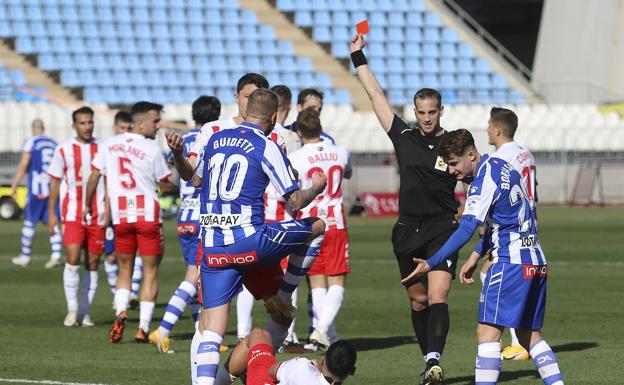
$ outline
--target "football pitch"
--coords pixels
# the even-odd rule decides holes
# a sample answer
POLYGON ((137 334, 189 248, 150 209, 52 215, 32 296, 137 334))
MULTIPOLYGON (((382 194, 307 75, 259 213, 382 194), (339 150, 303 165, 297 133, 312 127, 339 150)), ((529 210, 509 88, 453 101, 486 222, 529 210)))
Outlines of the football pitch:
MULTIPOLYGON (((21 222, 0 222, 0 384, 27 383, 66 384, 190 384, 188 352, 194 326, 187 313, 172 332, 174 354, 159 355, 152 345, 138 345, 131 340, 138 324, 138 310, 131 311, 123 342, 114 346, 107 341, 107 333, 114 315, 111 307, 112 299, 102 266, 100 270, 100 284, 90 315, 96 326, 89 328, 62 326, 66 310, 62 284, 62 268, 47 270, 42 267, 49 255, 48 232, 39 224, 33 254, 33 263, 27 268, 13 266, 9 259, 19 253, 21 222)), ((539 211, 540 240, 549 262, 549 285, 544 335, 557 355, 566 384, 624 384, 624 320, 624 208, 586 208, 542 207, 539 211)), ((358 350, 357 372, 349 384, 416 384, 424 365, 411 326, 408 300, 401 285, 390 242, 393 219, 349 218, 352 272, 348 277, 344 303, 337 320, 338 336, 352 341, 358 350)), ((442 362, 447 377, 446 384, 472 384, 476 347, 474 332, 480 285, 464 286, 455 281, 450 296, 451 328, 442 362)), ((151 327, 156 329, 170 296, 185 273, 173 221, 166 222, 166 254, 161 267, 159 298, 151 327)), ((505 361, 499 383, 516 384, 541 384, 532 361, 505 361)), ((299 295, 298 337, 305 337, 308 325, 305 301, 308 289, 302 288, 299 295)), ((236 340, 234 310, 224 343, 232 346, 236 340)), ((263 326, 266 318, 262 305, 258 303, 254 311, 254 326, 263 326)), ((460 257, 460 267, 470 249, 466 246, 460 257)), ((277 360, 290 359, 293 355, 279 354, 277 360)))

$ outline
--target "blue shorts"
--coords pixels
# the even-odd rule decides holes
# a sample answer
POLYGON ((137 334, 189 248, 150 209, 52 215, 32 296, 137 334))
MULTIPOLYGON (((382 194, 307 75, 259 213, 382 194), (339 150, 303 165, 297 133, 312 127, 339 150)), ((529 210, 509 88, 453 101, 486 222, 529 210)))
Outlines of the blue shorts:
MULTIPOLYGON (((29 196, 27 200, 24 210, 24 220, 31 222, 35 224, 41 221, 45 224, 49 223, 48 222, 48 198, 40 199, 36 198, 38 197, 29 196)), ((57 216, 59 216, 58 205, 57 206, 57 216)))
POLYGON ((503 262, 496 262, 489 268, 481 294, 478 315, 479 323, 484 323, 513 328, 536 330, 542 329, 545 311, 547 280, 547 264, 542 266, 514 264, 503 262))
POLYGON ((114 236, 114 230, 112 225, 111 225, 106 228, 105 235, 105 255, 109 255, 114 253, 115 249, 114 236))
POLYGON ((203 248, 202 252, 201 273, 201 284, 203 308, 213 308, 227 303, 241 291, 244 273, 249 268, 254 268, 267 265, 279 265, 281 259, 286 255, 305 252, 307 241, 312 231, 311 223, 307 221, 286 221, 265 223, 256 233, 233 244, 222 247, 203 248), (286 228, 281 225, 288 224, 286 228))
POLYGON ((197 255, 198 251, 199 243, 199 239, 198 234, 188 233, 182 233, 178 232, 178 237, 182 251, 183 256, 186 266, 196 266, 197 255))

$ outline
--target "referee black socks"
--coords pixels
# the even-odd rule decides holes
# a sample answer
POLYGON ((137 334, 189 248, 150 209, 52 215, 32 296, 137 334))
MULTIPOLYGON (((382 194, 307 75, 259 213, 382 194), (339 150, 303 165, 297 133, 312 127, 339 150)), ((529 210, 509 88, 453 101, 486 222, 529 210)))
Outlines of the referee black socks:
POLYGON ((449 329, 449 325, 450 323, 449 318, 448 305, 444 303, 439 303, 430 305, 429 310, 430 314, 429 315, 427 333, 427 352, 436 352, 441 355, 444 349, 445 344, 449 329))

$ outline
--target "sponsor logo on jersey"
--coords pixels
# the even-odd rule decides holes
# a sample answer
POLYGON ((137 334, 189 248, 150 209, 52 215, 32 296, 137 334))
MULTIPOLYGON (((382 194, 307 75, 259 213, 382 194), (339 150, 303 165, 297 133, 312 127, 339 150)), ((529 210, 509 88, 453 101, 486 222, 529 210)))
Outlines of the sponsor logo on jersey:
POLYGON ((207 228, 213 228, 215 227, 223 229, 228 229, 232 227, 237 226, 241 224, 241 214, 200 214, 200 226, 207 228))
POLYGON ((247 265, 257 263, 259 259, 255 251, 252 251, 248 253, 234 255, 214 254, 205 254, 205 257, 207 265, 213 267, 222 267, 232 265, 247 265))
POLYGON ((178 224, 177 227, 177 233, 178 235, 191 234, 196 234, 197 232, 197 228, 196 224, 192 223, 188 223, 186 224, 178 224))
POLYGON ((534 265, 524 264, 523 267, 523 278, 526 280, 535 278, 536 276, 541 278, 545 278, 547 275, 547 265, 534 265))
POLYGON ((180 206, 181 209, 196 209, 200 207, 200 200, 196 198, 186 198, 181 201, 180 206))

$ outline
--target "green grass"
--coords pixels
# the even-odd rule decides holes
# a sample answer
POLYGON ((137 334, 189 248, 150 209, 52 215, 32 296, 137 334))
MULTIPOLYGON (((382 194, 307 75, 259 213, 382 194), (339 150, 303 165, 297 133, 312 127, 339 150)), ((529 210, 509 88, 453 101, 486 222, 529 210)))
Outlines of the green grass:
MULTIPOLYGON (((107 342, 107 332, 112 319, 111 298, 103 271, 100 277, 100 285, 91 314, 97 326, 93 328, 67 328, 62 326, 65 310, 61 268, 51 271, 43 269, 49 250, 43 226, 38 228, 34 263, 27 269, 12 266, 9 258, 18 254, 21 222, 0 222, 0 378, 12 378, 112 384, 189 384, 189 348, 193 325, 187 315, 173 331, 175 355, 159 355, 154 348, 129 342, 137 325, 138 311, 130 312, 131 321, 123 343, 114 346, 107 342)), ((540 208, 540 239, 550 264, 548 301, 544 334, 557 356, 567 384, 623 384, 624 372, 621 362, 624 357, 622 325, 624 318, 624 241, 624 208, 548 208, 540 208)), ((348 383, 357 384, 415 384, 423 364, 411 327, 408 301, 401 286, 389 239, 393 220, 351 218, 350 222, 352 273, 349 277, 344 304, 337 322, 340 337, 353 341, 359 350, 357 375, 348 383)), ((466 287, 455 283, 450 296, 451 329, 442 363, 447 375, 447 384, 471 384, 476 347, 474 333, 479 286, 466 287)), ((169 297, 183 275, 184 267, 181 261, 173 222, 166 223, 166 255, 162 265, 160 297, 152 327, 156 327, 169 297)), ((504 362, 500 383, 515 384, 541 384, 531 361, 523 362, 504 362)), ((298 336, 305 336, 308 322, 304 309, 305 289, 300 292, 300 318, 297 325, 298 336)), ((255 306, 254 325, 263 325, 265 318, 261 306, 255 306)), ((235 342, 235 323, 232 319, 225 341, 230 345, 235 342)), ((290 355, 280 355, 277 359, 289 359, 290 355)))

